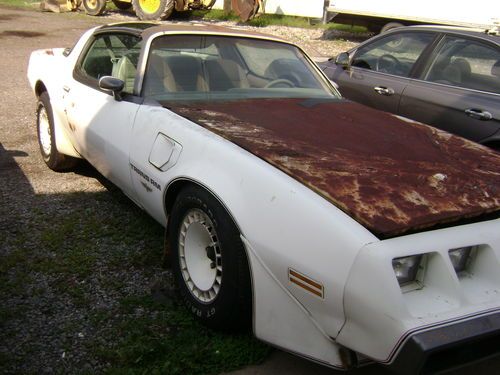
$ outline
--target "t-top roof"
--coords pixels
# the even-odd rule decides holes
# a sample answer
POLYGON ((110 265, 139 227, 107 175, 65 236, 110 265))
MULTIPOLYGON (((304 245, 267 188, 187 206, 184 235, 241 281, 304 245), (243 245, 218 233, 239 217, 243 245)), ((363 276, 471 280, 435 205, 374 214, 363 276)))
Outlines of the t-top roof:
POLYGON ((154 35, 161 34, 197 34, 218 35, 222 35, 242 37, 246 37, 273 40, 284 42, 286 41, 278 37, 266 34, 234 28, 215 25, 211 25, 196 23, 190 23, 168 24, 153 22, 124 22, 105 25, 98 29, 101 31, 121 31, 130 32, 141 35, 143 39, 147 39, 154 35))

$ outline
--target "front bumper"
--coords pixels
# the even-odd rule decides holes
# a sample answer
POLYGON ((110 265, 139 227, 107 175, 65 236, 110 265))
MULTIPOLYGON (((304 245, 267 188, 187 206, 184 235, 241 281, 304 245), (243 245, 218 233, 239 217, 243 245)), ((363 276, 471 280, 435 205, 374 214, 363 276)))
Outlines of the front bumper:
POLYGON ((500 353, 500 349, 489 349, 494 346, 500 348, 500 318, 496 314, 500 312, 500 219, 398 237, 370 244, 361 249, 353 265, 345 288, 344 299, 346 322, 336 338, 336 342, 376 362, 408 372, 417 373, 434 372, 495 354, 500 353), (392 258, 426 253, 417 289, 402 289, 397 282, 392 265, 392 258), (457 273, 452 265, 449 250, 473 245, 477 247, 464 271, 457 273))
POLYGON ((406 374, 432 374, 458 367, 480 360, 495 356, 500 354, 500 312, 478 317, 446 326, 432 329, 411 335, 403 344, 395 359, 389 367, 397 373, 406 374))

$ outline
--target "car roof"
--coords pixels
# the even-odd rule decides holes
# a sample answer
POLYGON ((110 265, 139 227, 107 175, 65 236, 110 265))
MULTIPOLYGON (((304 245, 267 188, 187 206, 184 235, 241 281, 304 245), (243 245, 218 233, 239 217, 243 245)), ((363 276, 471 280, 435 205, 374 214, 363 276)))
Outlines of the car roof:
POLYGON ((500 44, 500 33, 497 27, 493 27, 493 25, 491 29, 484 29, 453 26, 429 25, 417 25, 415 26, 409 26, 399 27, 391 30, 387 33, 400 32, 406 30, 422 30, 435 32, 442 33, 452 33, 469 36, 477 37, 488 40, 492 41, 495 43, 500 44))
POLYGON ((191 34, 214 35, 234 36, 239 37, 254 38, 271 40, 289 43, 283 39, 267 34, 216 25, 210 25, 197 23, 167 24, 156 22, 124 22, 122 23, 115 23, 102 26, 97 30, 100 32, 104 31, 109 32, 126 32, 141 35, 143 39, 149 39, 151 36, 165 34, 191 34))

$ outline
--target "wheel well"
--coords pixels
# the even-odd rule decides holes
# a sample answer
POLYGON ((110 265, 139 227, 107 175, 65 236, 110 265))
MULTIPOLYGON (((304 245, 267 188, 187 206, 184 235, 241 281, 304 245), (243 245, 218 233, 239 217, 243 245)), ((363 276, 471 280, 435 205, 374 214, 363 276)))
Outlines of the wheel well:
POLYGON ((44 92, 48 91, 43 83, 44 82, 38 81, 35 86, 35 92, 38 98, 43 92, 44 92))
MULTIPOLYGON (((221 199, 212 191, 204 185, 190 179, 178 179, 173 182, 168 186, 164 195, 164 208, 166 216, 168 217, 170 212, 171 212, 176 199, 181 190, 190 185, 199 187, 205 190, 215 198, 221 204, 240 234, 243 234, 240 227, 231 212, 221 199)), ((168 233, 169 229, 168 221, 167 219, 166 233, 168 233)))
MULTIPOLYGON (((168 216, 172 209, 177 196, 182 189, 186 186, 191 185, 199 185, 189 180, 177 180, 169 185, 165 193, 164 203, 166 216, 168 216)), ((168 230, 168 225, 167 228, 168 230)))

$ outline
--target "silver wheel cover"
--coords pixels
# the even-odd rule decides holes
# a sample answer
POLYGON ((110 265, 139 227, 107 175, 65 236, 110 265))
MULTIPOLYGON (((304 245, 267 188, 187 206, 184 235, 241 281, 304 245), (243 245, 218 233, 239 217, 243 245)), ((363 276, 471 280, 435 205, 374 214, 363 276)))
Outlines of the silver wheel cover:
POLYGON ((222 260, 219 241, 212 222, 208 216, 202 211, 198 209, 191 209, 186 214, 181 223, 179 234, 179 261, 182 276, 187 287, 193 296, 201 303, 210 303, 216 298, 220 290, 222 278, 222 260))
POLYGON ((38 118, 38 128, 40 144, 43 151, 46 156, 50 156, 51 152, 51 132, 49 120, 47 112, 44 106, 41 106, 39 111, 38 118))

